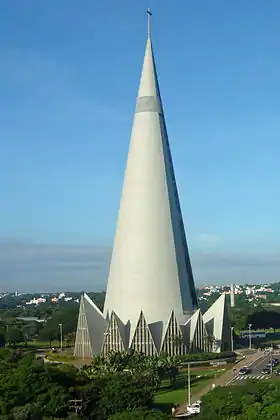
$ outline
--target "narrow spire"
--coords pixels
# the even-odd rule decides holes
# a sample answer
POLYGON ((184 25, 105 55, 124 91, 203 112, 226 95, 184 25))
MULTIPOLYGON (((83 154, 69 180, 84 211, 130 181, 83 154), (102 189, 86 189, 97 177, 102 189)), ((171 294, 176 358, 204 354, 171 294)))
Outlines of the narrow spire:
MULTIPOLYGON (((185 323, 192 310, 198 308, 193 277, 177 189, 161 99, 150 36, 146 44, 145 54, 132 131, 126 170, 108 281, 104 310, 105 316, 114 310, 124 324, 130 323, 130 343, 132 341, 141 310, 142 309, 149 324, 161 321, 166 325, 172 309, 180 324, 185 323)), ((148 36, 150 35, 150 10, 148 10, 148 36)))
POLYGON ((151 34, 151 18, 152 14, 150 8, 148 8, 146 12, 148 17, 148 38, 150 38, 151 34))

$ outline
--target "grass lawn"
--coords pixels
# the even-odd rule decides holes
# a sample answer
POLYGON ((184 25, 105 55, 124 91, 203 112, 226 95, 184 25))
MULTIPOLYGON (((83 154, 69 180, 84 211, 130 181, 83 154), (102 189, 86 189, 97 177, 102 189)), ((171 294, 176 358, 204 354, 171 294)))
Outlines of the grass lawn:
POLYGON ((49 352, 46 355, 47 359, 51 361, 58 362, 67 363, 72 365, 76 367, 81 367, 85 365, 90 365, 92 361, 92 358, 82 359, 74 357, 73 352, 72 350, 66 350, 61 353, 57 353, 49 352))
MULTIPOLYGON (((23 342, 19 343, 16 344, 16 348, 26 350, 35 350, 33 351, 40 350, 48 351, 54 348, 59 349, 61 344, 60 341, 53 341, 51 344, 51 348, 50 346, 50 342, 48 341, 28 341, 27 343, 23 342)), ((63 349, 69 348, 69 343, 64 342, 66 343, 63 343, 63 349)))
MULTIPOLYGON (((23 342, 21 342, 16 344, 16 348, 29 349, 35 349, 33 350, 40 349, 51 349, 49 341, 28 341, 27 343, 23 342)), ((53 341, 52 343, 52 347, 57 348, 61 347, 60 346, 60 342, 58 341, 53 341)))
MULTIPOLYGON (((31 341, 33 342, 28 342, 27 344, 29 348, 40 349, 49 349, 50 347, 50 342, 48 341, 31 341)), ((61 341, 54 341, 51 343, 51 347, 56 348, 60 348, 61 343, 59 342, 61 341)), ((62 344, 65 345, 65 343, 62 344)))
POLYGON ((70 362, 75 362, 77 359, 73 356, 73 352, 71 351, 64 351, 61 353, 55 353, 51 352, 47 353, 47 358, 52 361, 70 362))
MULTIPOLYGON (((171 386, 169 380, 163 381, 160 389, 157 393, 154 400, 154 405, 158 408, 169 413, 170 413, 173 404, 181 404, 187 400, 188 390, 188 384, 187 369, 183 369, 178 376, 174 387, 171 386)), ((209 368, 203 367, 199 370, 198 368, 191 370, 191 393, 194 394, 207 386, 211 380, 222 375, 226 370, 232 367, 232 365, 228 365, 224 367, 219 367, 215 369, 212 367, 209 368)))

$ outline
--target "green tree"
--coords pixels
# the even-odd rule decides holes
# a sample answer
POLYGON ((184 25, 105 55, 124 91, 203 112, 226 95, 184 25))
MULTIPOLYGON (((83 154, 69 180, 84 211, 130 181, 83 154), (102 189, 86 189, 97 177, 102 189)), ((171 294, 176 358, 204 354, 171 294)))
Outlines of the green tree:
POLYGON ((29 403, 24 406, 15 407, 12 411, 12 415, 14 420, 41 420, 43 416, 43 409, 40 404, 36 403, 29 403))
POLYGON ((251 381, 246 381, 243 385, 239 386, 223 387, 216 388, 205 396, 202 398, 202 412, 199 418, 203 420, 218 419, 247 419, 251 420, 256 419, 268 420, 275 419, 279 416, 279 411, 280 385, 278 381, 272 382, 263 382, 259 381, 255 382, 251 381))
POLYGON ((270 310, 266 310, 262 309, 252 313, 248 315, 246 321, 247 325, 252 323, 252 328, 255 329, 267 329, 271 328, 275 330, 275 329, 280 328, 280 312, 270 310))
POLYGON ((73 374, 48 365, 44 365, 43 361, 36 360, 33 354, 10 354, 10 358, 4 353, 4 363, 1 363, 0 376, 0 414, 2 416, 14 413, 19 417, 20 415, 28 417, 32 411, 32 408, 45 415, 56 417, 66 417, 68 410, 68 400, 77 395, 74 391, 74 387, 77 382, 76 378, 73 378, 73 374))
POLYGON ((170 415, 169 415, 158 410, 142 411, 144 410, 135 410, 133 411, 123 411, 125 412, 115 414, 109 417, 109 420, 167 420, 171 419, 170 415))
POLYGON ((59 326, 61 323, 63 332, 63 337, 65 337, 69 334, 73 334, 76 330, 78 315, 78 309, 79 311, 78 305, 71 305, 62 308, 54 312, 52 316, 47 322, 44 327, 40 330, 39 334, 38 339, 43 341, 47 340, 50 344, 50 348, 53 340, 60 340, 60 330, 59 326))
POLYGON ((9 328, 6 334, 6 338, 7 342, 15 348, 18 342, 19 343, 23 341, 23 339, 24 339, 22 330, 18 327, 17 326, 13 326, 9 328))
MULTIPOLYGON (((4 420, 20 419, 38 420, 46 418, 67 418, 69 411, 69 401, 75 399, 82 400, 80 418, 99 420, 107 420, 110 416, 119 412, 132 411, 145 411, 150 408, 156 391, 159 385, 157 371, 158 367, 156 359, 146 357, 137 352, 129 352, 122 354, 112 354, 107 358, 100 357, 95 359, 96 369, 86 368, 79 370, 71 366, 65 365, 55 366, 48 364, 44 364, 42 360, 36 360, 34 354, 27 353, 22 350, 0 349, 0 417, 4 420), (138 365, 134 366, 137 360, 138 365)), ((150 413, 148 418, 160 418, 158 413, 150 413)))

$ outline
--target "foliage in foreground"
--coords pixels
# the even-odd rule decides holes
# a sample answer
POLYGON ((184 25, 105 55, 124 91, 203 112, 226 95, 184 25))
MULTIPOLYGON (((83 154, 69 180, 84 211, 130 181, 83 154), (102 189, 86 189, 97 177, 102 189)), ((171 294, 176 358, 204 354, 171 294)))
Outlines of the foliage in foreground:
POLYGON ((54 366, 49 364, 44 364, 42 360, 37 360, 33 354, 27 354, 6 349, 0 349, 0 416, 2 420, 41 420, 45 418, 69 418, 71 414, 71 400, 78 399, 80 407, 79 418, 105 420, 116 413, 128 410, 147 410, 151 405, 158 386, 157 380, 153 380, 153 375, 147 371, 145 375, 138 370, 129 372, 118 370, 108 372, 104 370, 93 376, 86 374, 86 370, 81 371, 69 365, 54 366))
POLYGON ((246 381, 242 386, 218 387, 202 398, 202 413, 197 417, 202 420, 253 420, 280 420, 280 381, 268 382, 254 381, 246 381))
POLYGON ((138 410, 136 411, 127 411, 120 413, 118 413, 110 417, 109 420, 168 420, 171 418, 169 415, 162 412, 158 410, 154 410, 146 411, 138 410))
POLYGON ((179 371, 180 359, 175 356, 157 356, 149 357, 144 355, 138 351, 130 350, 125 352, 110 352, 108 356, 106 357, 99 355, 93 357, 91 366, 85 368, 85 374, 90 378, 107 375, 109 375, 120 372, 134 376, 139 376, 145 378, 153 387, 156 391, 159 387, 162 379, 169 378, 170 383, 174 385, 179 371))

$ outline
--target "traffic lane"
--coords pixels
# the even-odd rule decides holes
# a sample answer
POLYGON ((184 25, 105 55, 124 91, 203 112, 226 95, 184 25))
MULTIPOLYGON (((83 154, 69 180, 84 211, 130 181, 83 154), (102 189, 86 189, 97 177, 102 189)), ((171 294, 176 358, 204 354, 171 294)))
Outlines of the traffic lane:
POLYGON ((250 375, 251 376, 261 375, 261 372, 264 367, 266 367, 270 360, 270 356, 266 355, 258 359, 248 367, 249 367, 251 371, 248 375, 239 375, 238 372, 240 369, 236 372, 236 376, 235 377, 229 384, 230 385, 234 385, 238 384, 238 385, 242 384, 243 380, 248 379, 250 379, 250 375))
POLYGON ((260 374, 263 369, 267 367, 267 366, 273 358, 278 359, 278 363, 277 367, 278 369, 278 365, 280 369, 280 363, 279 354, 277 353, 273 353, 272 355, 270 354, 266 355, 265 357, 257 361, 251 366, 250 367, 252 370, 252 374, 260 374))
POLYGON ((267 366, 271 359, 271 356, 269 355, 264 357, 259 360, 258 360, 253 364, 250 366, 249 367, 251 370, 250 374, 255 374, 253 375, 261 374, 262 370, 267 366))

